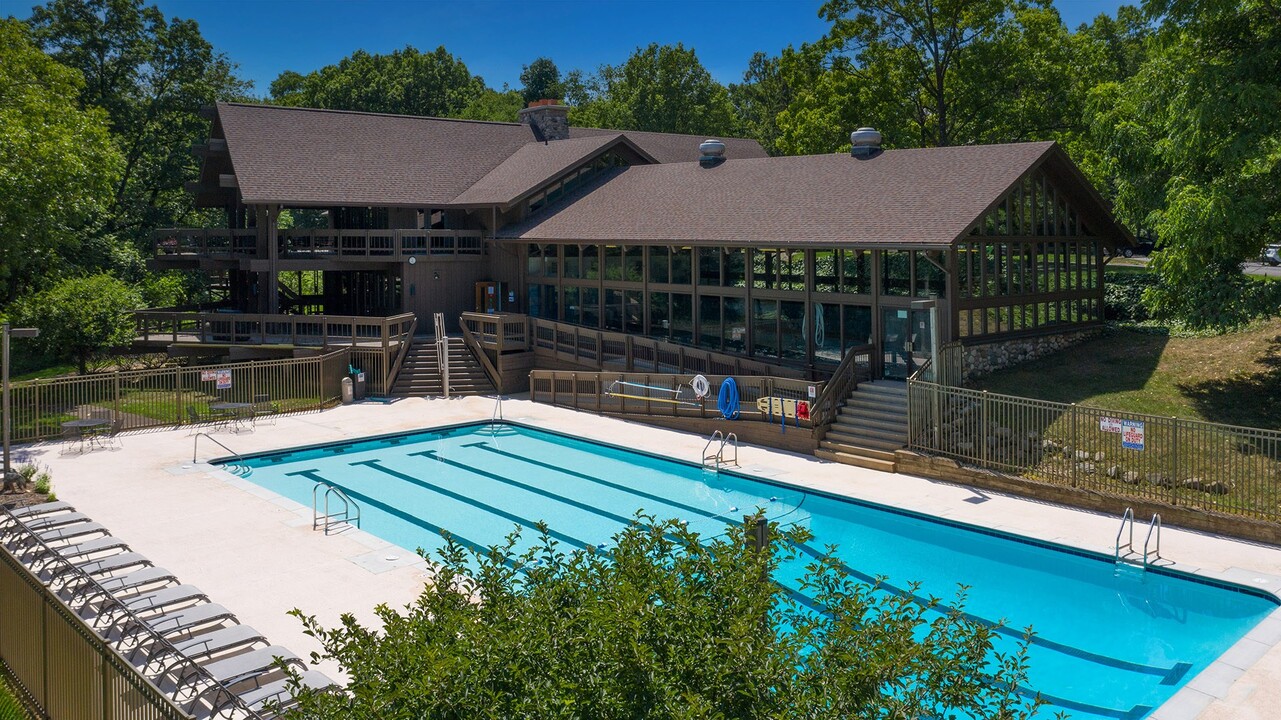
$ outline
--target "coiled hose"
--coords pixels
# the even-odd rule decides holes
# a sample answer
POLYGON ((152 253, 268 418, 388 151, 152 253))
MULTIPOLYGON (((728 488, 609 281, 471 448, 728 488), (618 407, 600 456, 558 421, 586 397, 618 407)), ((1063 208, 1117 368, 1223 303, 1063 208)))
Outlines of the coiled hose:
POLYGON ((720 386, 718 398, 718 408, 723 417, 728 420, 736 420, 740 414, 740 409, 739 394, 736 382, 732 377, 727 377, 720 386))

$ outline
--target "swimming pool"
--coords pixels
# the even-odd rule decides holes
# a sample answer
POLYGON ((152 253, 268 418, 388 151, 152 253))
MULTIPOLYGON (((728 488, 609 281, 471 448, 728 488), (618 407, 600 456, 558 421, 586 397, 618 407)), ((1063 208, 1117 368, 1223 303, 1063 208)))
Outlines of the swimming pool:
POLYGON ((865 579, 885 576, 887 591, 902 592, 914 581, 921 596, 954 597, 959 583, 970 586, 965 612, 984 621, 1004 620, 1011 631, 1000 640, 1011 648, 1027 625, 1035 629, 1028 684, 1050 702, 1041 717, 1062 709, 1075 718, 1143 718, 1279 606, 1276 598, 1256 590, 1177 573, 1114 565, 1112 558, 860 502, 800 490, 729 472, 713 473, 700 467, 518 425, 483 423, 263 454, 245 458, 250 481, 308 507, 317 481, 341 486, 362 508, 362 529, 401 547, 434 550, 442 546, 441 529, 477 550, 500 542, 517 524, 525 528, 524 543, 534 543, 533 524, 546 520, 555 538, 570 548, 605 545, 641 509, 656 516, 680 518, 704 535, 716 535, 760 506, 772 521, 809 528, 814 537, 792 566, 781 568, 778 580, 787 586, 826 545, 835 544, 848 572, 865 579))

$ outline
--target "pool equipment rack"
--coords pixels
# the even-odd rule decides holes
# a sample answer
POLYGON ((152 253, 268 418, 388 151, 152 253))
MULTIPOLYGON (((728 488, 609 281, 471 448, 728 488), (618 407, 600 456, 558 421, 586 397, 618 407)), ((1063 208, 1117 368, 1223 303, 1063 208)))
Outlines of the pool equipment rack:
POLYGON ((736 433, 731 432, 727 435, 718 429, 711 434, 704 448, 702 464, 704 468, 711 468, 719 471, 722 466, 732 463, 734 467, 740 467, 738 460, 738 439, 736 433), (733 449, 732 458, 727 458, 724 453, 727 445, 733 449), (714 444, 716 444, 716 452, 709 452, 714 444))
POLYGON ((323 480, 317 480, 313 490, 313 530, 323 529, 325 535, 330 534, 331 527, 341 525, 352 525, 354 520, 355 528, 360 528, 360 507, 340 487, 323 480), (329 509, 331 496, 342 502, 342 509, 331 513, 329 509), (322 486, 326 488, 323 495, 324 513, 320 513, 320 505, 322 498, 317 494, 322 486))
MULTIPOLYGON (((1138 551, 1134 544, 1134 528, 1135 520, 1133 508, 1127 507, 1121 519, 1121 524, 1116 537, 1114 559, 1117 564, 1124 562, 1133 562, 1128 558, 1132 555, 1138 555, 1138 551), (1127 542, 1122 544, 1121 539, 1128 527, 1129 533, 1127 542), (1123 556, 1122 549, 1126 551, 1123 556)), ((1143 548, 1141 566, 1145 569, 1162 559, 1160 553, 1160 539, 1162 523, 1160 514, 1154 513, 1149 523, 1149 527, 1143 548), (1154 539, 1155 547, 1150 549, 1154 539)))
POLYGON ((193 451, 192 460, 193 464, 197 462, 197 455, 199 439, 204 437, 235 457, 238 462, 229 466, 234 475, 242 476, 248 474, 250 467, 241 455, 228 447, 209 434, 204 432, 199 432, 193 438, 193 451))

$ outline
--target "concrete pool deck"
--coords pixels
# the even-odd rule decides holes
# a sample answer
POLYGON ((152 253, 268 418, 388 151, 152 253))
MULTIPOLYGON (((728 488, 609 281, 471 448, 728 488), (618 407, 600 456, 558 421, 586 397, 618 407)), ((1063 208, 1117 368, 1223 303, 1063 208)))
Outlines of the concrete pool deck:
MULTIPOLYGON (((124 434, 120 449, 60 456, 61 442, 15 447, 16 461, 46 464, 52 470, 54 492, 140 552, 238 614, 240 620, 304 657, 320 647, 286 611, 297 607, 329 627, 338 624, 340 613, 350 613, 366 624, 374 622, 373 608, 382 603, 398 609, 414 601, 428 575, 428 566, 409 548, 395 547, 358 531, 327 535, 311 529, 311 511, 203 461, 231 454, 201 436, 197 463, 192 460, 194 436, 185 429, 124 434)), ((777 482, 839 494, 1111 555, 1123 506, 1120 502, 1114 517, 904 475, 894 475, 822 461, 814 457, 746 445, 740 449, 741 472, 777 482)), ((365 403, 320 412, 279 417, 248 432, 211 431, 212 437, 235 452, 248 453, 491 418, 494 398, 475 397, 450 399, 407 399, 389 404, 365 403)), ((1248 720, 1273 718, 1281 704, 1281 613, 1277 611, 1151 716, 1160 720, 1248 720)), ((1179 569, 1250 585, 1281 595, 1281 549, 1166 527, 1161 550, 1179 569)), ((505 419, 697 462, 706 438, 513 399, 503 402, 505 419)), ((339 678, 337 668, 322 662, 319 668, 339 678)))

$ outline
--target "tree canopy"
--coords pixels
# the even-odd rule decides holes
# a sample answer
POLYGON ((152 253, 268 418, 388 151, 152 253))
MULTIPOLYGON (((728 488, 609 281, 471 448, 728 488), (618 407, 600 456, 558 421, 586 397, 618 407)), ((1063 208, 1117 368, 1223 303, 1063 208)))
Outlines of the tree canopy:
POLYGON ((522 95, 523 99, 526 103, 544 99, 562 99, 564 92, 559 69, 550 58, 540 57, 528 65, 523 67, 520 79, 523 86, 522 95))
POLYGON ((41 334, 35 342, 50 358, 75 360, 82 375, 86 372, 89 358, 99 350, 127 345, 133 340, 134 324, 130 312, 142 307, 142 297, 133 287, 106 273, 91 276, 66 278, 55 283, 46 289, 19 299, 12 307, 13 322, 40 328, 41 334))
POLYGON ((113 179, 123 163, 108 130, 106 113, 98 108, 80 109, 75 100, 84 86, 82 75, 41 52, 20 20, 0 19, 0 233, 0 307, 15 297, 79 265, 85 236, 93 234, 113 200, 113 179))
POLYGON ((795 560, 794 542, 809 541, 805 531, 770 529, 774 540, 766 551, 749 544, 744 526, 732 526, 720 537, 702 538, 679 523, 642 517, 611 540, 610 548, 563 552, 546 530, 529 551, 516 554, 517 534, 490 551, 473 554, 451 541, 438 559, 440 566, 415 603, 399 611, 383 605, 376 610, 382 629, 367 628, 347 614, 331 629, 298 609, 293 612, 350 677, 346 692, 305 697, 295 716, 318 720, 427 720, 451 718, 592 718, 601 719, 973 717, 1023 720, 1039 705, 1017 694, 1026 680, 1025 643, 1006 655, 992 653, 996 630, 967 616, 853 580, 836 561, 814 563, 798 587, 814 606, 798 604, 792 593, 770 580, 784 559, 795 560))

